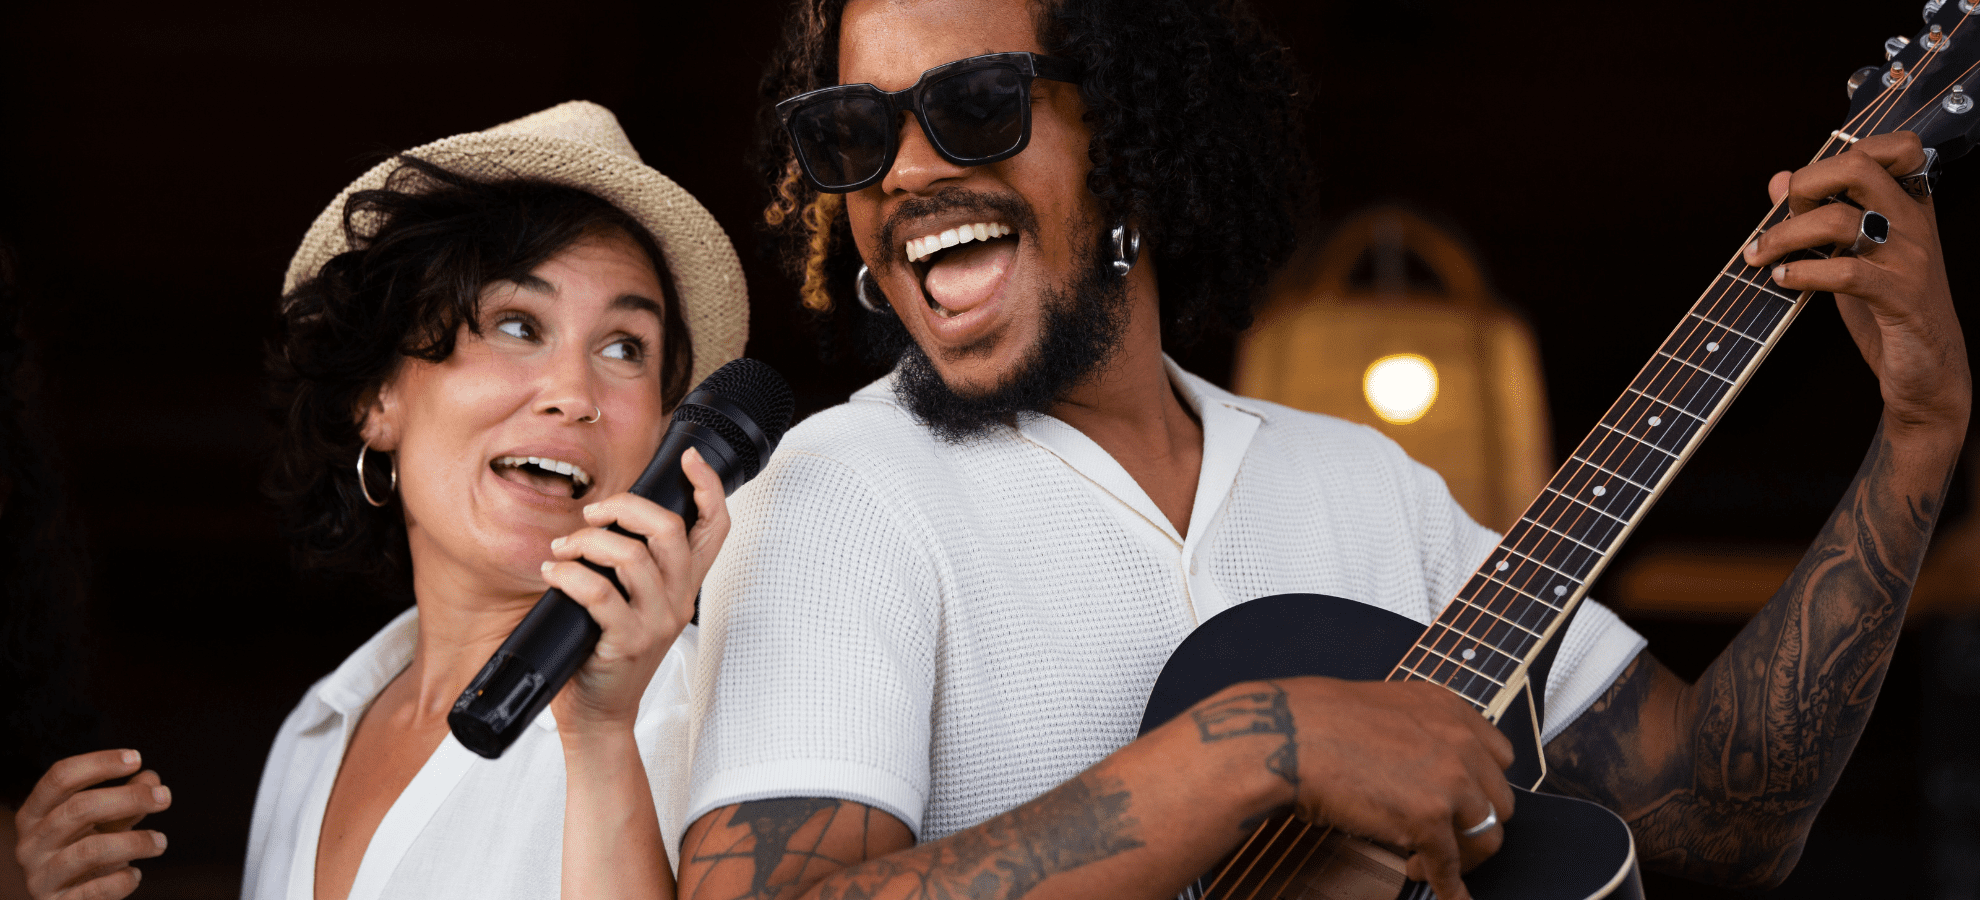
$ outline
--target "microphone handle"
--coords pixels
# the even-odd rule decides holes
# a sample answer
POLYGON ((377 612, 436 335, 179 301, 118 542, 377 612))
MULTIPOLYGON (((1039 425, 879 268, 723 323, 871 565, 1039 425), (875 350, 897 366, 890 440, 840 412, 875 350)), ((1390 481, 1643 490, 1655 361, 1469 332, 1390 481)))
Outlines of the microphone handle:
MULTIPOLYGON (((447 717, 450 729, 461 744, 484 758, 498 758, 537 717, 593 651, 602 631, 583 606, 554 587, 546 592, 470 683, 447 717)), ((693 446, 722 478, 725 495, 732 492, 747 478, 734 454, 718 433, 697 423, 679 422, 670 427, 652 460, 630 491, 680 515, 690 529, 698 518, 691 487, 680 467, 680 455, 693 446)), ((607 577, 623 597, 630 597, 612 569, 581 559, 584 564, 607 577)), ((613 524, 611 530, 644 541, 642 537, 613 524)))

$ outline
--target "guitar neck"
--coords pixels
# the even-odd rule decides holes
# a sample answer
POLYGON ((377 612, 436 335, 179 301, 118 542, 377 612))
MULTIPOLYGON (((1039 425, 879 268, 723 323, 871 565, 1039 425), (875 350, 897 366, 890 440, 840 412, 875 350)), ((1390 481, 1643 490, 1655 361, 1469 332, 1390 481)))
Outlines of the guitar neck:
MULTIPOLYGON (((1766 357, 1811 294, 1775 285, 1769 267, 1750 267, 1737 252, 1514 526, 1393 671, 1389 680, 1426 680, 1445 684, 1496 722, 1525 680, 1531 664, 1557 635, 1596 578, 1766 357)), ((1790 210, 1780 203, 1751 234, 1748 241, 1786 218, 1790 210)), ((1818 158, 1846 149, 1849 136, 1839 134, 1818 158)), ((1802 251, 1788 260, 1821 256, 1802 251)))

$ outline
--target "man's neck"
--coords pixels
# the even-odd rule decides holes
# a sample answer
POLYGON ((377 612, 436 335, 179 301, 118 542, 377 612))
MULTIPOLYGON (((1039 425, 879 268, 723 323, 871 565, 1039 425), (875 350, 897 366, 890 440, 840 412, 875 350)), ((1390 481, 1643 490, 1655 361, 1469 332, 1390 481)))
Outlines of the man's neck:
POLYGON ((1049 413, 1085 434, 1116 460, 1139 485, 1173 525, 1178 535, 1187 536, 1203 454, 1203 432, 1200 422, 1171 385, 1161 348, 1159 311, 1152 272, 1144 266, 1130 276, 1130 319, 1123 342, 1106 366, 1051 408, 1049 413))

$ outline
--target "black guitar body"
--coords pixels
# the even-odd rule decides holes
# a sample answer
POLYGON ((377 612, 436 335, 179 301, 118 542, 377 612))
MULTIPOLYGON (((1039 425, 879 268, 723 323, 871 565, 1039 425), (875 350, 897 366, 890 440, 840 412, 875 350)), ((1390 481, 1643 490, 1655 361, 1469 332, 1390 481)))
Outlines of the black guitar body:
MULTIPOLYGON (((1286 594, 1240 604, 1203 622, 1172 654, 1150 695, 1141 728, 1143 735, 1212 694, 1238 682, 1311 675, 1357 680, 1384 680, 1424 631, 1424 624, 1366 604, 1324 595, 1286 594)), ((1514 743, 1518 759, 1507 775, 1517 794, 1517 813, 1506 822, 1503 849, 1464 877, 1466 885, 1479 900, 1585 900, 1596 896, 1640 900, 1642 893, 1631 836, 1625 823, 1608 810, 1589 802, 1520 789, 1537 785, 1543 775, 1534 698, 1520 698, 1497 725, 1514 743)), ((1429 894, 1420 884, 1410 888, 1429 894)))

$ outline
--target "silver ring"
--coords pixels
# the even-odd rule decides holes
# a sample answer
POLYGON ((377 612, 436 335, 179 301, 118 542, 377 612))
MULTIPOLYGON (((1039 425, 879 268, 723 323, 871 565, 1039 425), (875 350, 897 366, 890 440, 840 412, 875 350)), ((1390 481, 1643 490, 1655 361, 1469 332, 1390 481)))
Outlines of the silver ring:
POLYGON ((589 417, 580 417, 576 419, 577 422, 585 424, 596 424, 602 417, 602 409, 594 405, 594 414, 589 417))
POLYGON ((1886 243, 1890 235, 1890 223, 1887 217, 1872 210, 1865 210, 1860 218, 1858 235, 1847 251, 1852 255, 1860 255, 1878 245, 1886 243))
POLYGON ((1898 183, 1914 199, 1923 200, 1930 197, 1939 173, 1936 164, 1939 152, 1934 148, 1924 148, 1925 162, 1917 171, 1897 178, 1898 183))
POLYGON ((1488 814, 1484 820, 1460 832, 1461 836, 1467 838, 1477 837, 1498 826, 1499 822, 1495 807, 1488 802, 1488 814))

